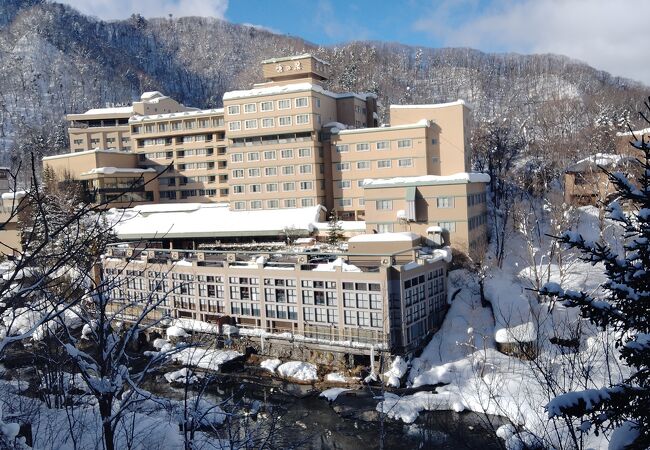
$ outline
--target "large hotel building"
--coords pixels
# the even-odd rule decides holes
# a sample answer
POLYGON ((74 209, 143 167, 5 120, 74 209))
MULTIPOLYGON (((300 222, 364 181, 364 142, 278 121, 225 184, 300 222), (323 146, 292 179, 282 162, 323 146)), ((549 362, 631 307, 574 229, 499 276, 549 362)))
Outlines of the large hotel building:
POLYGON ((178 318, 213 322, 218 315, 235 318, 239 326, 292 333, 310 339, 373 345, 400 352, 415 350, 439 324, 446 308, 446 269, 450 246, 473 257, 483 250, 486 240, 486 174, 470 173, 470 110, 463 101, 429 105, 390 105, 390 124, 379 124, 377 95, 370 93, 334 93, 324 87, 330 64, 308 54, 262 61, 264 81, 249 89, 225 92, 222 109, 201 110, 184 106, 158 92, 147 92, 133 105, 102 108, 68 116, 71 153, 43 158, 45 168, 64 178, 82 183, 89 200, 128 210, 129 220, 116 226, 118 238, 128 242, 145 240, 158 242, 157 249, 141 250, 134 245, 112 249, 103 269, 107 277, 118 273, 118 267, 128 267, 128 274, 141 280, 119 291, 124 299, 143 294, 132 286, 149 289, 162 274, 170 274, 171 296, 162 311, 178 318), (279 240, 277 236, 321 240, 329 232, 325 211, 336 211, 348 240, 347 249, 330 259, 291 249, 264 253, 237 251, 235 243, 279 240), (180 288, 181 279, 191 287, 180 288))

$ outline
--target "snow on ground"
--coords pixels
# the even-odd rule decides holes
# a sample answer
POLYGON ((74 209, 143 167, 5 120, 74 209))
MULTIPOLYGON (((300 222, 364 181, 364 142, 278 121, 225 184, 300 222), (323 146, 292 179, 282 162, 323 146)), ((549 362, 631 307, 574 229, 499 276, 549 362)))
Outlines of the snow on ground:
POLYGON ((326 375, 325 379, 327 380, 325 381, 336 382, 347 382, 347 377, 341 373, 337 372, 333 372, 335 373, 330 373, 326 375))
POLYGON ((532 342, 536 340, 537 336, 536 328, 531 310, 529 295, 517 280, 499 270, 494 270, 485 280, 485 297, 492 305, 496 324, 495 329, 495 340, 500 343, 532 342))
POLYGON ((164 374, 164 378, 170 383, 194 384, 199 381, 199 377, 191 370, 187 368, 183 368, 178 370, 170 372, 164 374))
POLYGON ((291 361, 280 365, 277 369, 278 374, 284 377, 290 378, 301 381, 314 381, 318 379, 317 374, 317 369, 315 365, 307 362, 295 361, 291 361))
POLYGON ((218 371, 221 365, 244 355, 238 351, 227 350, 209 349, 197 347, 192 347, 181 350, 173 355, 172 359, 176 362, 187 366, 203 368, 204 369, 218 371))
POLYGON ((281 364, 281 360, 277 359, 269 359, 261 361, 260 366, 265 369, 271 372, 275 372, 275 371, 281 364))
POLYGON ((327 400, 331 402, 335 401, 338 396, 343 392, 349 391, 351 389, 336 387, 335 388, 331 388, 326 390, 322 392, 319 396, 320 397, 326 398, 327 400))
MULTIPOLYGON (((611 334, 599 330, 580 318, 576 309, 550 303, 544 298, 540 304, 534 294, 524 290, 534 286, 534 271, 528 264, 521 235, 513 235, 508 241, 508 254, 502 270, 488 269, 484 292, 495 308, 496 323, 489 309, 481 306, 477 277, 462 269, 449 272, 449 296, 454 298, 443 324, 419 357, 412 360, 407 382, 410 387, 423 388, 441 383, 437 388, 401 397, 388 393, 376 408, 388 416, 409 423, 416 420, 420 412, 434 410, 474 411, 507 417, 518 428, 499 430, 508 448, 522 448, 540 437, 556 446, 566 446, 569 435, 566 422, 561 421, 549 422, 546 406, 559 392, 586 389, 609 383, 609 376, 619 380, 626 372, 618 363, 611 334), (533 339, 539 354, 535 361, 526 361, 496 351, 496 341, 504 342, 525 338, 533 339), (589 370, 590 380, 567 376, 577 365, 589 370), (552 344, 550 338, 573 340, 578 347, 573 349, 552 344), (554 377, 557 383, 552 391, 547 386, 546 375, 554 377), (507 312, 520 321, 504 320, 507 312)), ((538 269, 544 267, 546 280, 560 282, 565 288, 595 291, 604 280, 602 267, 592 266, 573 258, 566 258, 562 271, 542 259, 543 252, 536 248, 538 269)), ((576 227, 584 232, 586 239, 615 236, 616 232, 606 227, 603 234, 595 226, 594 214, 598 211, 592 208, 582 208, 576 213, 580 219, 576 227)), ((586 435, 584 445, 593 448, 607 447, 607 437, 601 436, 586 435)), ((580 425, 577 420, 569 425, 574 428, 580 425)))

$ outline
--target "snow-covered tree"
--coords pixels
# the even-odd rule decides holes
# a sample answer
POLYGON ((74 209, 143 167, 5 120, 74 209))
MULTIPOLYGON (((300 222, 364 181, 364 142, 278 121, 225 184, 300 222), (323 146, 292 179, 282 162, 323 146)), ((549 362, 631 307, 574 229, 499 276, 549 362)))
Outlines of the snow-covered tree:
POLYGON ((343 228, 339 217, 336 211, 334 209, 329 216, 328 226, 327 243, 331 245, 336 245, 344 239, 343 228))
MULTIPOLYGON (((559 284, 549 283, 541 290, 542 294, 557 297, 566 307, 580 307, 581 315, 599 326, 610 330, 614 333, 622 361, 628 366, 630 374, 621 382, 576 392, 571 392, 558 396, 547 405, 548 414, 551 418, 565 415, 585 418, 580 430, 585 431, 593 429, 597 432, 616 428, 615 437, 625 433, 631 448, 645 449, 650 447, 650 320, 650 213, 650 142, 647 137, 638 136, 632 144, 640 152, 641 177, 637 180, 631 180, 624 174, 619 172, 607 173, 619 195, 618 200, 608 205, 608 217, 619 224, 625 229, 625 242, 623 250, 619 252, 604 241, 591 242, 576 232, 564 232, 558 240, 568 247, 579 251, 582 259, 592 264, 602 264, 608 279, 602 286, 602 294, 561 289, 559 284)), ((646 105, 650 111, 650 98, 646 105)))

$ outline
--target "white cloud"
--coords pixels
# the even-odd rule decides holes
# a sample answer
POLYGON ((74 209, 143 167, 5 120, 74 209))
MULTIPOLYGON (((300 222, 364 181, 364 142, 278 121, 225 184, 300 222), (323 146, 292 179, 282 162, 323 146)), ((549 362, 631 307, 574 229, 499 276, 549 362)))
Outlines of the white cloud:
POLYGON ((335 42, 342 42, 368 39, 370 33, 367 28, 352 19, 351 15, 342 14, 340 9, 335 8, 330 0, 319 0, 315 12, 314 19, 316 24, 322 31, 327 38, 335 42))
POLYGON ((546 0, 498 1, 486 6, 475 0, 453 1, 440 2, 422 18, 414 22, 414 29, 428 34, 439 39, 447 46, 466 46, 488 51, 508 51, 526 53, 557 53, 581 60, 598 69, 605 70, 615 75, 624 76, 650 84, 650 72, 645 61, 645 53, 650 46, 647 19, 650 14, 650 2, 646 0, 546 0))
POLYGON ((228 0, 58 0, 77 9, 82 13, 98 17, 105 20, 129 18, 133 13, 138 13, 146 17, 166 17, 171 13, 174 17, 193 16, 199 16, 224 18, 228 5, 228 0))

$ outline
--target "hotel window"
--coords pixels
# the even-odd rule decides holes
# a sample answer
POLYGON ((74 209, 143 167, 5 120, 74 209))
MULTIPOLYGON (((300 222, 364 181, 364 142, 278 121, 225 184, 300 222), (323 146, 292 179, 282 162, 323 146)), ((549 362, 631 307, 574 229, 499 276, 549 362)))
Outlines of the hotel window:
POLYGON ((278 120, 279 126, 290 126, 292 122, 291 121, 291 116, 281 116, 283 117, 279 117, 278 120))
POLYGON ((150 124, 146 125, 145 126, 145 133, 152 133, 154 130, 154 126, 150 124))
POLYGON ((412 145, 412 140, 410 139, 401 139, 403 140, 398 140, 397 145, 398 145, 398 149, 406 148, 410 148, 412 145))
POLYGON ((294 191, 295 189, 295 183, 293 182, 286 182, 282 184, 283 187, 283 191, 287 192, 290 191, 294 191))
POLYGON ((212 124, 214 127, 223 126, 224 122, 224 119, 221 117, 217 118, 213 118, 212 120, 212 124))
POLYGON ((240 114, 240 106, 238 105, 230 105, 232 106, 228 106, 227 110, 229 115, 233 115, 240 114))
POLYGON ((369 313, 364 311, 359 311, 358 314, 358 326, 370 326, 369 313))
POLYGON ((347 144, 342 144, 340 145, 336 145, 336 150, 338 153, 342 153, 350 151, 347 144))
POLYGON ((275 209, 279 208, 279 201, 277 200, 268 200, 267 203, 267 208, 271 209, 275 209))
POLYGON ((249 104, 245 104, 244 107, 244 113, 255 113, 257 110, 256 105, 255 103, 251 103, 249 104))
POLYGON ((357 187, 359 188, 363 188, 364 186, 364 184, 365 180, 363 179, 359 180, 357 180, 357 187))
POLYGON ((413 163, 413 161, 411 158, 407 158, 405 159, 399 159, 398 162, 398 166, 401 167, 412 167, 413 163))
POLYGON ((302 107, 307 107, 308 105, 308 98, 306 97, 302 97, 300 98, 296 98, 295 101, 295 107, 299 108, 302 107))
POLYGON ((309 181, 303 181, 301 182, 300 183, 300 190, 312 190, 313 188, 313 182, 309 181))
POLYGON ((274 126, 274 119, 272 118, 263 118, 262 121, 262 128, 270 128, 274 126))
POLYGON ((250 161, 259 161, 260 157, 259 153, 257 152, 249 152, 247 155, 247 160, 250 161))
POLYGON ((198 128, 207 128, 208 126, 208 120, 206 119, 199 119, 198 122, 198 128))
POLYGON ((231 155, 231 162, 235 163, 242 162, 243 162, 243 154, 241 153, 235 153, 231 155))
POLYGON ((377 224, 377 231, 380 233, 384 233, 393 232, 393 224, 377 224))
POLYGON ((296 206, 296 200, 294 199, 285 199, 283 202, 285 208, 295 208, 296 206))
POLYGON ((173 121, 175 122, 171 122, 171 128, 173 131, 177 131, 182 129, 182 122, 180 121, 173 121))
POLYGON ((293 175, 294 173, 294 166, 283 166, 282 169, 282 174, 285 175, 293 175))
POLYGON ((354 311, 346 310, 344 312, 344 321, 346 325, 356 325, 356 316, 354 311))
POLYGON ((158 124, 158 131, 161 132, 167 131, 167 124, 160 123, 162 124, 158 124))
POLYGON ((246 203, 242 201, 236 201, 238 202, 234 202, 234 209, 237 210, 244 210, 246 207, 246 203))
POLYGON ((277 192, 278 190, 278 184, 276 183, 268 183, 265 188, 266 190, 266 192, 277 192))
POLYGON ((307 114, 302 114, 300 115, 296 115, 296 124, 308 124, 309 122, 309 115, 307 114))
POLYGON ((248 129, 254 129, 258 128, 258 124, 256 119, 250 119, 245 121, 245 128, 248 129))
POLYGON ((232 189, 234 194, 243 194, 244 192, 244 186, 242 185, 233 185, 232 189))
POLYGON ((311 174, 312 172, 312 166, 311 164, 307 164, 305 165, 300 165, 299 168, 299 173, 304 174, 311 174))
POLYGON ((388 141, 380 141, 376 143, 376 146, 377 150, 385 150, 390 149, 390 142, 388 141))
POLYGON ((262 209, 262 201, 258 200, 255 200, 250 202, 250 209, 254 210, 255 209, 262 209))
POLYGON ((358 161, 357 164, 357 169, 362 170, 370 169, 371 165, 370 161, 358 161))
POLYGON ((289 109, 291 106, 291 100, 289 99, 284 99, 282 100, 278 100, 278 109, 289 109))
POLYGON ((350 169, 350 163, 346 162, 344 163, 337 163, 336 165, 336 169, 339 171, 349 171, 350 169))
POLYGON ((139 134, 141 132, 142 128, 141 126, 133 126, 132 129, 132 134, 139 134))
POLYGON ((351 181, 349 180, 343 180, 339 181, 339 188, 343 189, 347 189, 351 188, 351 181))
POLYGON ((301 157, 310 157, 311 155, 311 149, 309 148, 302 148, 298 150, 298 156, 301 157))
POLYGON ((454 206, 454 198, 452 197, 438 197, 437 200, 437 208, 453 208, 454 206))
POLYGON ((456 223, 454 222, 438 222, 438 226, 442 228, 444 230, 446 230, 450 232, 455 232, 456 230, 456 223))
POLYGON ((352 200, 350 199, 340 199, 339 202, 339 206, 344 207, 351 207, 352 205, 352 200))
POLYGON ((392 200, 377 200, 376 203, 376 209, 379 210, 392 210, 393 208, 393 204, 392 200))
POLYGON ((265 175, 268 176, 277 176, 277 168, 275 167, 266 167, 265 170, 265 175))
POLYGON ((358 143, 360 144, 356 144, 356 151, 362 152, 363 151, 369 151, 370 149, 370 147, 368 143, 358 143))
POLYGON ((271 101, 265 101, 260 103, 260 107, 261 111, 265 112, 268 111, 273 111, 273 102, 271 101))
POLYGON ((294 158, 293 157, 293 150, 291 149, 284 149, 286 150, 281 150, 281 158, 286 159, 294 158))
POLYGON ((263 155, 265 160, 275 160, 276 158, 276 151, 265 151, 263 155))
POLYGON ((258 193, 262 192, 262 189, 260 184, 252 184, 248 186, 248 189, 250 193, 258 193))
POLYGON ((229 130, 232 131, 236 131, 241 130, 241 122, 239 121, 232 121, 228 123, 229 127, 229 130))
POLYGON ((309 207, 314 206, 314 199, 310 198, 305 198, 301 199, 301 206, 304 207, 309 207))
POLYGON ((358 205, 361 207, 365 207, 365 199, 363 198, 359 198, 358 201, 358 205))
POLYGON ((184 125, 185 129, 194 129, 195 127, 195 121, 187 121, 183 123, 185 124, 184 125))
POLYGON ((380 160, 378 161, 377 162, 377 166, 379 169, 386 168, 390 168, 392 164, 391 161, 392 160, 380 160))
POLYGON ((258 168, 252 168, 248 169, 248 176, 251 177, 259 177, 260 175, 260 169, 258 168))
POLYGON ((232 178, 243 178, 244 176, 244 170, 242 169, 236 169, 232 171, 232 178))

